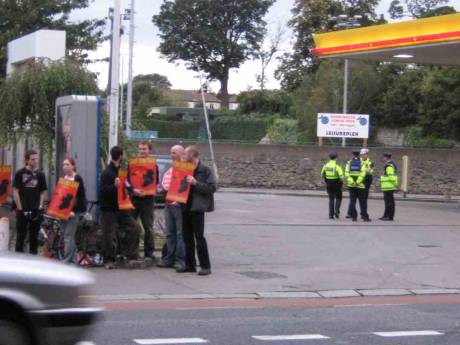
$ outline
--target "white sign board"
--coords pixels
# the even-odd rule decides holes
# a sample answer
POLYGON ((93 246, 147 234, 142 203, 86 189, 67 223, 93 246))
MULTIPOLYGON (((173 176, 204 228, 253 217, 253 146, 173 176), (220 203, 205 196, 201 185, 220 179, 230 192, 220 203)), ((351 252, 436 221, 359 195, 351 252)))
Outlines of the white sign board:
POLYGON ((369 115, 357 114, 324 113, 319 113, 317 123, 317 136, 320 137, 359 138, 369 138, 369 115))

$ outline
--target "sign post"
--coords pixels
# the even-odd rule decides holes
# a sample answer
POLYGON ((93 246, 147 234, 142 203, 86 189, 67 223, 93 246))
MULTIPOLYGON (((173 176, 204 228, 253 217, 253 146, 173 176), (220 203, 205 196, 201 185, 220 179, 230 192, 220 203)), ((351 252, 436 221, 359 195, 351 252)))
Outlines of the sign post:
POLYGON ((328 137, 345 138, 368 139, 369 135, 369 115, 363 114, 352 114, 330 113, 319 113, 317 123, 317 136, 320 138, 328 137))

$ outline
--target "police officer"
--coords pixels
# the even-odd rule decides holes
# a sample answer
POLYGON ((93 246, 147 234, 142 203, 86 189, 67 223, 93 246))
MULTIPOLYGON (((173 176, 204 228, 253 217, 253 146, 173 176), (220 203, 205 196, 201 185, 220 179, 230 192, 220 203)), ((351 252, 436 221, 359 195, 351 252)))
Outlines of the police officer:
POLYGON ((384 153, 384 172, 380 179, 381 190, 382 190, 384 197, 385 208, 383 217, 379 218, 380 220, 387 221, 393 221, 395 212, 395 208, 394 193, 398 188, 399 180, 397 173, 397 168, 395 164, 390 157, 392 157, 391 153, 384 153))
POLYGON ((336 152, 331 152, 329 155, 330 160, 321 168, 321 173, 326 183, 329 200, 329 219, 339 218, 340 212, 340 208, 342 200, 343 171, 341 167, 336 160, 338 156, 336 152))
MULTIPOLYGON (((365 173, 364 186, 365 184, 364 194, 365 200, 366 198, 366 203, 367 203, 369 195, 369 191, 373 181, 374 168, 374 164, 370 158, 368 157, 369 151, 367 148, 362 148, 360 151, 360 155, 362 163, 364 167, 365 173)), ((361 218, 363 218, 363 216, 361 213, 361 218)))
POLYGON ((369 216, 367 212, 367 201, 365 198, 365 184, 364 186, 365 173, 364 166, 361 161, 359 156, 361 151, 353 151, 353 158, 347 162, 345 170, 345 176, 349 190, 350 194, 350 203, 349 208, 351 217, 353 221, 357 221, 356 201, 359 200, 362 217, 365 222, 370 222, 369 216))

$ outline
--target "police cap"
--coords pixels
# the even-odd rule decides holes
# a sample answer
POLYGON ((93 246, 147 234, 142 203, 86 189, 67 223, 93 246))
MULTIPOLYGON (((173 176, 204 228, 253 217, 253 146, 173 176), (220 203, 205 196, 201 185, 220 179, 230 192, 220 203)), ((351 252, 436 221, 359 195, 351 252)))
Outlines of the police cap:
POLYGON ((390 158, 392 157, 392 154, 388 152, 386 152, 382 155, 385 157, 390 158))
POLYGON ((352 152, 353 156, 359 156, 360 155, 360 151, 358 150, 353 150, 352 152))
POLYGON ((332 159, 336 159, 338 156, 337 152, 333 152, 335 151, 329 153, 329 158, 332 159))

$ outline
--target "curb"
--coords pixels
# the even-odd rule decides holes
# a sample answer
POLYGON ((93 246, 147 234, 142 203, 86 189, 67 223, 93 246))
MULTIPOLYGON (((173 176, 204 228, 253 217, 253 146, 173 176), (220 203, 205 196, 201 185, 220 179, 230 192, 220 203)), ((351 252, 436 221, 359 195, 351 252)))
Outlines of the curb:
MULTIPOLYGON (((306 197, 327 198, 327 194, 311 193, 307 192, 291 191, 262 190, 258 190, 230 189, 220 188, 217 192, 224 193, 245 194, 266 195, 285 196, 306 197)), ((396 194, 395 196, 395 200, 399 201, 420 202, 439 203, 456 204, 460 203, 460 201, 455 198, 448 200, 441 196, 431 198, 427 197, 408 197, 404 198, 396 194)), ((370 194, 368 199, 375 200, 383 200, 383 197, 378 196, 370 194)), ((346 193, 345 192, 342 198, 346 199, 350 197, 346 193)))
POLYGON ((98 303, 117 302, 165 301, 166 300, 197 300, 240 299, 248 300, 271 299, 313 299, 348 298, 353 297, 358 298, 362 297, 409 296, 450 295, 460 295, 460 289, 449 288, 445 289, 442 288, 438 289, 360 289, 338 290, 299 291, 282 291, 228 294, 209 294, 205 293, 199 294, 140 294, 118 295, 96 295, 86 296, 98 303))

